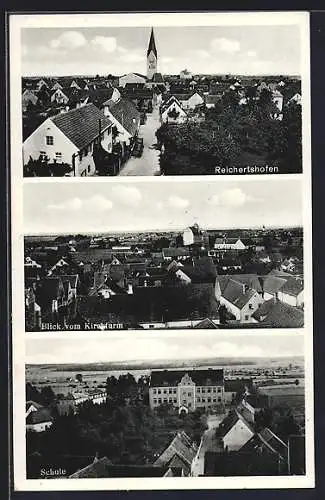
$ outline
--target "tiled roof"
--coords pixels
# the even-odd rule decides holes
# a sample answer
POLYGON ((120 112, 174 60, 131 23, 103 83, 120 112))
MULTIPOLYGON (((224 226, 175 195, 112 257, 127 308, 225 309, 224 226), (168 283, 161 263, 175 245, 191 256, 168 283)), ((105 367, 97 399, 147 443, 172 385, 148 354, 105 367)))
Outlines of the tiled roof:
POLYGON ((140 122, 140 114, 132 102, 126 99, 122 98, 117 102, 110 107, 110 111, 112 114, 125 129, 133 136, 135 135, 138 130, 140 122))
POLYGON ((112 97, 114 90, 114 88, 108 87, 104 87, 106 88, 101 88, 87 91, 87 92, 89 96, 88 102, 92 103, 99 108, 108 100, 112 97))
POLYGON ((40 404, 31 400, 26 402, 26 411, 28 411, 31 406, 35 407, 36 409, 40 409, 44 407, 40 404))
POLYGON ((259 321, 261 325, 283 328, 284 327, 302 327, 304 324, 304 312, 301 310, 295 307, 277 300, 276 303, 272 298, 262 304, 253 314, 253 318, 259 321))
POLYGON ((171 247, 169 248, 165 248, 163 249, 163 253, 164 257, 173 257, 182 256, 187 257, 185 256, 190 256, 189 250, 185 248, 181 247, 171 247))
POLYGON ((253 289, 246 286, 244 291, 244 285, 236 281, 231 278, 229 278, 226 286, 222 292, 222 296, 228 301, 234 305, 239 309, 242 309, 248 302, 257 292, 253 289))
POLYGON ((263 291, 270 294, 274 294, 280 290, 286 282, 286 278, 281 277, 277 276, 269 275, 265 278, 263 285, 263 291))
POLYGON ((223 385, 223 378, 224 374, 223 369, 207 369, 203 370, 155 370, 151 372, 150 381, 150 386, 153 387, 171 386, 174 387, 179 383, 185 374, 188 374, 195 384, 199 386, 206 386, 223 385))
POLYGON ((52 121, 78 149, 82 149, 90 143, 97 137, 99 136, 99 123, 101 123, 101 132, 111 125, 110 120, 93 104, 91 103, 76 109, 63 113, 61 113, 51 118, 52 121))
POLYGON ((245 389, 245 387, 249 387, 253 384, 251 379, 225 379, 224 384, 224 391, 227 392, 243 392, 245 389))
POLYGON ((223 421, 220 424, 218 430, 218 435, 220 435, 220 437, 224 437, 232 428, 237 422, 239 419, 239 417, 236 411, 230 411, 223 421))
POLYGON ((303 291, 304 287, 304 283, 303 279, 297 276, 292 276, 294 277, 289 278, 284 285, 281 290, 281 292, 291 295, 296 296, 303 291))
POLYGON ((217 329, 218 327, 218 325, 208 318, 207 318, 197 323, 194 328, 197 329, 217 329))
POLYGON ((156 461, 154 465, 170 465, 170 464, 176 456, 178 459, 178 464, 183 463, 186 470, 190 469, 192 462, 195 456, 197 451, 197 447, 194 443, 184 431, 177 433, 177 434, 169 445, 159 457, 156 461))
POLYGON ((278 454, 282 458, 286 458, 288 453, 288 448, 284 442, 268 428, 265 428, 259 432, 258 436, 262 442, 264 444, 274 453, 278 454))
POLYGON ((30 412, 28 416, 26 418, 26 424, 29 425, 33 425, 48 422, 52 422, 52 417, 48 409, 46 408, 41 408, 36 411, 34 411, 30 412))
POLYGON ((169 467, 164 467, 153 465, 134 465, 114 464, 106 457, 96 460, 86 467, 72 474, 69 478, 116 478, 139 477, 162 477, 169 471, 169 467))

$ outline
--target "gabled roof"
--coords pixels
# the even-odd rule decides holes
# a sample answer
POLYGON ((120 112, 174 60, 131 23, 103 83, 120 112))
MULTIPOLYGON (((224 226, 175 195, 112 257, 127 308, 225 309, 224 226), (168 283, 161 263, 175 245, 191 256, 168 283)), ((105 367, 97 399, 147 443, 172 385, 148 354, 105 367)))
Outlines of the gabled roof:
POLYGON ((199 322, 194 328, 199 329, 218 329, 218 325, 211 320, 212 319, 206 318, 205 319, 199 322))
POLYGON ((272 275, 269 274, 265 279, 263 284, 263 288, 264 292, 271 294, 274 294, 280 290, 284 286, 286 282, 286 278, 272 275))
POLYGON ((287 328, 291 327, 294 328, 302 327, 304 324, 304 312, 296 307, 290 305, 277 300, 270 299, 262 304, 253 314, 252 317, 258 321, 263 325, 272 327, 287 328))
POLYGON ((99 108, 103 105, 105 104, 105 102, 111 99, 114 91, 115 89, 111 87, 105 87, 87 91, 89 97, 88 100, 91 104, 92 103, 99 108))
POLYGON ((304 283, 303 279, 297 276, 294 276, 289 278, 283 286, 281 290, 282 292, 296 297, 299 294, 303 291, 304 287, 304 283))
POLYGON ((170 471, 170 468, 153 465, 136 465, 114 464, 106 457, 95 459, 94 462, 70 475, 69 478, 115 478, 138 477, 162 477, 168 474, 172 476, 179 475, 176 468, 170 471))
POLYGON ((136 107, 132 102, 125 98, 121 98, 118 102, 114 103, 110 106, 110 111, 112 114, 130 135, 134 136, 139 128, 140 120, 140 114, 136 107))
POLYGON ((170 465, 177 456, 178 465, 184 464, 187 469, 190 469, 193 460, 195 456, 197 451, 197 447, 195 444, 183 430, 182 432, 178 432, 167 448, 163 452, 158 458, 155 463, 155 465, 170 465))
POLYGON ((195 384, 201 386, 215 386, 223 385, 223 378, 224 374, 223 369, 207 369, 203 370, 152 370, 150 378, 150 387, 172 386, 175 387, 180 382, 184 375, 188 374, 195 384))
POLYGON ((286 458, 288 453, 288 448, 286 444, 275 434, 268 428, 265 428, 259 432, 258 436, 264 445, 265 444, 269 450, 278 455, 282 458, 286 458))
POLYGON ((227 300, 234 305, 239 309, 242 309, 247 303, 257 292, 253 289, 238 282, 231 278, 229 278, 227 284, 222 292, 222 296, 227 300), (245 291, 244 289, 245 286, 245 291))
POLYGON ((153 52, 157 59, 157 51, 155 43, 154 32, 152 27, 147 53, 147 58, 152 50, 152 52, 153 52))
POLYGON ((224 437, 232 428, 238 421, 239 417, 236 411, 232 410, 234 411, 230 411, 223 421, 220 424, 218 430, 218 435, 220 435, 220 437, 224 437))
POLYGON ((83 148, 93 141, 97 137, 99 136, 99 122, 101 125, 101 132, 112 125, 111 121, 93 104, 91 103, 76 109, 63 113, 61 113, 51 118, 51 120, 63 133, 79 150, 83 148))
POLYGON ((60 275, 62 282, 66 282, 66 281, 70 283, 71 288, 76 288, 77 286, 78 279, 78 275, 76 274, 74 275, 60 275))
POLYGON ((30 412, 28 416, 26 418, 26 424, 29 425, 33 425, 48 422, 52 422, 53 419, 48 409, 46 408, 41 408, 36 411, 34 411, 30 412))
POLYGON ((26 402, 26 411, 28 411, 31 406, 35 407, 37 410, 43 408, 43 407, 44 406, 39 403, 35 402, 31 400, 26 402))

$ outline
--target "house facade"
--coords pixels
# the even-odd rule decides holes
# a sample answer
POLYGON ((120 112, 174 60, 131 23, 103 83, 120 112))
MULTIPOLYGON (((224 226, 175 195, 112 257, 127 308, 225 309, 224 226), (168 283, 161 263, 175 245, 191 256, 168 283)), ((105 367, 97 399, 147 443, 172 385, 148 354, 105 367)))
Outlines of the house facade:
POLYGON ((162 404, 170 404, 181 413, 186 413, 194 411, 199 408, 207 412, 217 411, 224 405, 224 377, 223 370, 207 369, 209 370, 189 370, 187 371, 179 370, 151 371, 149 387, 149 404, 151 409, 156 409, 162 404))
POLYGON ((240 238, 217 238, 214 245, 214 249, 218 250, 233 251, 238 251, 245 250, 246 248, 245 244, 242 242, 240 238))
POLYGON ((40 159, 46 160, 50 163, 67 164, 71 169, 69 176, 85 176, 94 175, 96 168, 93 156, 94 147, 99 144, 103 149, 109 153, 112 151, 112 122, 97 108, 92 104, 86 104, 85 106, 48 118, 23 142, 23 154, 24 166, 28 163, 29 159, 36 160, 40 159))

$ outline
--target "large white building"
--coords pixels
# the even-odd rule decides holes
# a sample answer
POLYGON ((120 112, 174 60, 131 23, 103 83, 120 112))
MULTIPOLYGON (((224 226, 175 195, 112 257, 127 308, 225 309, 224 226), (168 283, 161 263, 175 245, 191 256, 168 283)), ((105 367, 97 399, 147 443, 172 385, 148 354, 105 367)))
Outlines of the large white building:
POLYGON ((151 410, 157 408, 163 404, 167 404, 171 405, 181 413, 186 413, 201 409, 207 412, 212 411, 218 411, 224 404, 224 374, 223 369, 209 369, 201 370, 155 370, 151 372, 149 388, 149 402, 151 410))

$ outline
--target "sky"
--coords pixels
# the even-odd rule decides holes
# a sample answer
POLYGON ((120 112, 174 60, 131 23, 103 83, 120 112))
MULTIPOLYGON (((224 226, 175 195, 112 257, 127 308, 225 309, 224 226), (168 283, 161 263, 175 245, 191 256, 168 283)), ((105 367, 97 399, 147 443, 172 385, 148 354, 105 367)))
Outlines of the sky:
MULTIPOLYGON (((155 37, 158 54, 158 71, 164 74, 177 74, 185 68, 196 74, 298 75, 301 73, 301 50, 300 31, 297 25, 271 26, 180 26, 176 27, 154 26, 155 37)), ((75 23, 63 28, 22 28, 21 35, 22 76, 102 75, 112 74, 120 75, 132 72, 146 74, 146 55, 150 34, 151 26, 143 27, 108 27, 85 28, 75 23)))
POLYGON ((43 339, 29 337, 26 343, 26 364, 79 363, 153 360, 164 359, 168 360, 175 359, 179 360, 209 358, 221 358, 226 357, 243 358, 264 357, 268 358, 298 356, 303 356, 304 350, 304 336, 296 332, 285 334, 279 333, 250 335, 246 333, 234 336, 228 333, 217 336, 215 332, 192 335, 182 335, 172 336, 164 334, 157 336, 136 336, 116 337, 112 334, 102 337, 84 337, 80 341, 80 333, 76 336, 72 336, 70 331, 70 337, 59 337, 43 339))
POLYGON ((302 226, 301 179, 296 177, 267 176, 267 180, 258 180, 247 176, 243 181, 229 181, 185 180, 162 180, 161 178, 150 181, 113 182, 102 182, 94 178, 81 182, 70 180, 62 182, 30 182, 24 184, 24 234, 93 233, 126 231, 169 230, 181 230, 196 222, 204 229, 272 227, 302 226))

